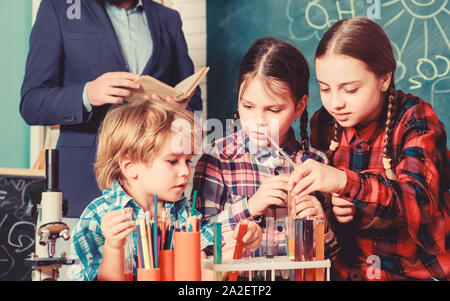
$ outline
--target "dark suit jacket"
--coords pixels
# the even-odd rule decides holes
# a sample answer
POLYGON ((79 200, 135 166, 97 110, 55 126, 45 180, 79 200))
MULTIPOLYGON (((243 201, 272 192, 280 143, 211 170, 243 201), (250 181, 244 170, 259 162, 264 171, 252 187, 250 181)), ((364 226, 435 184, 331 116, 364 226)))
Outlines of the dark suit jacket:
MULTIPOLYGON (((49 125, 60 124, 60 135, 57 146, 60 151, 60 185, 63 192, 63 197, 69 201, 69 217, 78 217, 89 202, 101 194, 97 186, 93 169, 95 158, 98 129, 110 105, 96 107, 89 113, 85 110, 82 100, 82 92, 86 83, 107 72, 128 71, 114 30, 101 0, 81 0, 80 19, 69 19, 66 14, 71 5, 61 0, 43 0, 38 12, 36 22, 31 32, 30 47, 21 94, 20 111, 25 121, 30 125, 49 125)), ((150 0, 142 0, 153 40, 153 53, 143 72, 173 86, 194 72, 193 62, 189 58, 179 13, 150 0)), ((202 110, 199 87, 187 106, 192 110, 202 110)))

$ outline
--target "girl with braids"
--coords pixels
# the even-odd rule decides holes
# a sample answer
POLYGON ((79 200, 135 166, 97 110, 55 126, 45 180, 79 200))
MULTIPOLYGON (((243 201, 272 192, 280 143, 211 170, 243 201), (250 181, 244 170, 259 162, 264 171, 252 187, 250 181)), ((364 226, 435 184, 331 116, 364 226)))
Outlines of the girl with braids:
MULTIPOLYGON (((276 237, 278 248, 278 255, 286 254, 286 231, 283 226, 286 215, 287 187, 289 175, 294 169, 279 151, 278 145, 289 159, 297 163, 308 157, 326 164, 328 160, 324 154, 309 146, 309 140, 307 130, 308 117, 307 112, 309 69, 304 56, 294 47, 286 42, 271 38, 262 38, 254 42, 243 58, 240 67, 237 90, 238 94, 238 109, 234 117, 234 131, 212 142, 211 147, 198 161, 194 176, 193 189, 198 191, 198 208, 207 223, 221 222, 223 225, 237 223, 241 220, 261 220, 268 211, 276 216, 277 226, 276 237), (299 117, 301 121, 301 141, 297 140, 291 125, 299 117), (275 146, 271 141, 278 141, 275 146)), ((331 202, 323 208, 321 203, 315 196, 307 195, 298 200, 296 211, 298 217, 317 216, 325 217, 324 211, 331 215, 331 202)), ((338 249, 333 233, 330 228, 325 237, 329 256, 338 249)), ((224 237, 228 231, 233 229, 223 228, 224 237)))
POLYGON ((312 145, 329 153, 330 166, 309 159, 292 173, 289 185, 299 197, 314 191, 333 193, 333 213, 337 222, 334 228, 342 248, 333 264, 336 279, 396 280, 407 279, 448 279, 450 274, 449 197, 448 187, 449 181, 444 175, 449 171, 449 160, 446 147, 447 138, 445 128, 436 115, 430 104, 415 96, 395 89, 394 80, 396 63, 389 39, 380 26, 369 18, 357 17, 338 21, 325 33, 318 46, 315 57, 317 80, 320 86, 321 98, 324 107, 314 114, 310 124, 312 145))

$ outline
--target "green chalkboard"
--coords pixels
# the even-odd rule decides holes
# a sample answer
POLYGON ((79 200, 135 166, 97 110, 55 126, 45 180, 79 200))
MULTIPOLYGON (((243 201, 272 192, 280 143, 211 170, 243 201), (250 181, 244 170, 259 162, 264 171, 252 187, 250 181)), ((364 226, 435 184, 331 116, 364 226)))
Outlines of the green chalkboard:
POLYGON ((236 84, 240 60, 254 40, 264 36, 272 36, 292 43, 304 54, 308 61, 311 71, 310 86, 310 99, 308 110, 310 117, 321 105, 318 85, 315 81, 314 60, 315 49, 324 32, 337 20, 354 16, 369 16, 383 26, 391 40, 397 60, 396 87, 401 90, 410 92, 431 103, 447 130, 450 126, 450 5, 448 0, 319 0, 313 1, 297 0, 215 0, 207 2, 207 63, 211 68, 208 77, 208 118, 216 118, 223 121, 231 117, 237 106, 236 84))

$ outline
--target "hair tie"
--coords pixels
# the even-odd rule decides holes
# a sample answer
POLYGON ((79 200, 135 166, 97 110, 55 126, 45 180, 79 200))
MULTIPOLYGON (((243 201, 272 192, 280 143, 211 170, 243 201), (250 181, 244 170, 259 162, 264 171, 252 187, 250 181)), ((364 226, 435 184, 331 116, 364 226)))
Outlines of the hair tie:
POLYGON ((384 156, 383 156, 382 160, 384 169, 385 169, 385 173, 388 179, 391 180, 396 180, 396 176, 393 170, 392 169, 391 163, 391 159, 384 156))
POLYGON ((330 150, 335 151, 337 150, 339 146, 339 142, 334 141, 336 140, 331 140, 329 148, 330 150))

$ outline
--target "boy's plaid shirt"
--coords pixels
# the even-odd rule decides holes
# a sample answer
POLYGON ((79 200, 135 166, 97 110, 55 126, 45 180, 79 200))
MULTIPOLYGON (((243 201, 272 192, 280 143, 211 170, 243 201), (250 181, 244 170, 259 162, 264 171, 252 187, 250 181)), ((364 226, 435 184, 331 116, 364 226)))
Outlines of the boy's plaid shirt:
MULTIPOLYGON (((363 129, 347 128, 343 130, 339 146, 332 159, 332 165, 345 171, 347 175, 347 185, 338 197, 351 201, 356 207, 355 220, 348 224, 337 224, 334 228, 342 246, 342 250, 334 263, 338 279, 379 279, 383 280, 415 278, 425 278, 448 279, 450 275, 450 258, 449 179, 445 175, 449 170, 449 160, 446 148, 447 141, 445 128, 429 104, 411 94, 405 94, 399 91, 397 114, 392 142, 393 158, 392 166, 397 177, 395 181, 387 179, 382 162, 383 145, 385 132, 384 121, 374 121, 363 129), (378 219, 377 225, 364 229, 374 217, 378 219), (381 270, 374 270, 376 258, 381 266, 381 270)), ((322 150, 328 149, 334 120, 322 107, 311 119, 311 139, 314 146, 322 150)))
MULTIPOLYGON (((243 130, 239 128, 237 132, 228 134, 224 137, 216 140, 211 144, 209 149, 202 156, 197 163, 194 176, 193 189, 198 191, 197 206, 204 218, 202 223, 209 224, 218 222, 223 224, 222 229, 224 240, 229 239, 233 229, 240 220, 256 221, 248 211, 248 199, 255 194, 261 183, 266 178, 273 177, 276 173, 281 174, 291 173, 293 169, 275 149, 258 147, 253 144, 243 130)), ((287 145, 282 148, 295 163, 301 162, 302 153, 300 143, 295 137, 294 130, 290 128, 287 145)), ((338 252, 339 247, 333 231, 329 229, 325 236, 327 258, 333 257, 338 252)), ((286 246, 286 233, 283 226, 283 231, 275 231, 279 255, 285 254, 286 246)), ((310 147, 311 157, 319 162, 328 163, 328 160, 324 154, 310 147)), ((331 215, 331 204, 325 204, 324 211, 327 215, 331 215)), ((281 226, 278 220, 277 228, 281 226)))
MULTIPOLYGON (((71 254, 76 255, 82 265, 81 274, 75 277, 86 280, 95 280, 98 274, 98 270, 100 266, 105 240, 101 230, 101 222, 102 218, 106 213, 115 210, 119 210, 128 207, 133 208, 134 215, 138 218, 145 218, 145 214, 141 207, 125 192, 119 183, 115 181, 111 189, 107 189, 103 191, 102 195, 90 203, 84 211, 72 231, 71 254)), ((172 222, 178 221, 178 229, 184 229, 187 218, 190 214, 191 204, 184 195, 178 202, 165 202, 164 205, 172 222)), ((214 238, 212 228, 208 225, 201 225, 200 229, 201 235, 201 248, 203 249, 214 242, 214 238)), ((194 215, 201 217, 200 213, 194 210, 194 215)), ((134 246, 135 254, 137 254, 136 244, 134 246)))

